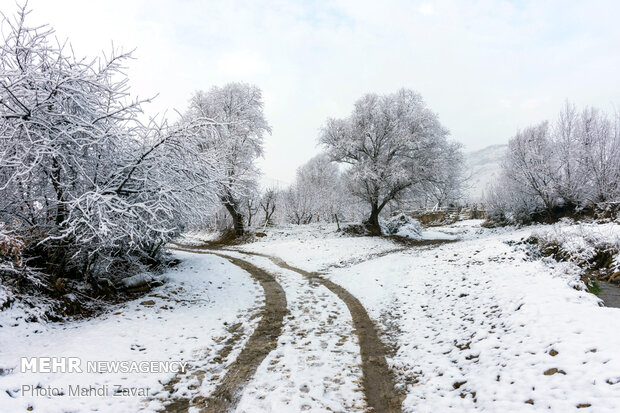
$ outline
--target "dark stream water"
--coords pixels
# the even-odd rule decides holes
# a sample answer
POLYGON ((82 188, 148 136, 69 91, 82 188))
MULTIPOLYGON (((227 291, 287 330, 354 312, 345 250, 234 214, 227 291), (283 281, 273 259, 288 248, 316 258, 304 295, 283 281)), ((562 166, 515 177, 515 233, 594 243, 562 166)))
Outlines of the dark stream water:
POLYGON ((600 289, 600 293, 599 291, 598 297, 602 299, 606 307, 613 307, 620 308, 620 286, 609 283, 602 281, 598 280, 596 281, 600 289))

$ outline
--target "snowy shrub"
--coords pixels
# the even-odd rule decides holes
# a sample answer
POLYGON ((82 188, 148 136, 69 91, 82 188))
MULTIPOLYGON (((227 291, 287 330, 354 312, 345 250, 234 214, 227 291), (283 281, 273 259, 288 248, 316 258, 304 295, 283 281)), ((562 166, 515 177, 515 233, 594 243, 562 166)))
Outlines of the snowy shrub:
POLYGON ((488 188, 486 196, 486 210, 488 218, 492 221, 501 224, 529 223, 535 215, 544 211, 544 207, 537 197, 521 192, 512 188, 509 182, 502 181, 488 188))
MULTIPOLYGON (((44 274, 37 270, 26 265, 23 255, 25 244, 22 239, 19 238, 14 231, 9 230, 4 223, 0 222, 0 284, 25 287, 36 286, 40 286, 44 284, 44 274)), ((4 290, 8 295, 8 290, 4 290)))
POLYGON ((420 222, 402 213, 401 213, 385 221, 382 226, 382 231, 387 235, 396 235, 413 239, 421 239, 423 227, 420 222))
POLYGON ((8 261, 12 261, 19 262, 21 255, 21 251, 24 247, 23 241, 16 236, 14 232, 10 231, 4 224, 0 222, 0 255, 1 259, 8 261))
POLYGON ((533 237, 543 255, 552 257, 558 261, 570 262, 585 271, 594 272, 598 276, 616 282, 620 282, 620 276, 618 267, 620 247, 620 224, 575 224, 569 220, 565 219, 559 223, 547 228, 534 232, 533 237))

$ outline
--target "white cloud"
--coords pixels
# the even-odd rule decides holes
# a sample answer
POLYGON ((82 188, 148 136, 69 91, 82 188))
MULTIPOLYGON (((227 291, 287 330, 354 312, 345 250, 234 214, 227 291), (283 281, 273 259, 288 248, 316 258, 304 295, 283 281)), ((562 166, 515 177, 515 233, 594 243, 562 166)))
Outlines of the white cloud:
POLYGON ((499 100, 499 105, 504 108, 509 109, 512 107, 512 101, 509 99, 504 99, 504 98, 499 100))
POLYGON ((240 78, 256 75, 265 69, 266 65, 256 53, 250 52, 235 52, 224 54, 217 62, 218 69, 222 72, 234 76, 242 77, 240 78))
POLYGON ((521 108, 528 110, 534 109, 538 109, 542 107, 547 103, 551 100, 550 99, 545 97, 534 97, 526 99, 521 103, 521 108))
MULTIPOLYGON (((614 0, 580 2, 520 0, 508 2, 452 0, 412 2, 408 0, 315 2, 265 1, 129 1, 29 0, 34 23, 51 22, 62 38, 69 36, 79 54, 94 55, 109 48, 111 40, 127 49, 138 48, 128 71, 134 93, 144 96, 160 95, 149 109, 158 113, 171 108, 183 109, 194 90, 241 79, 258 85, 265 93, 265 110, 274 132, 266 141, 266 159, 261 163, 266 177, 290 182, 297 167, 317 152, 316 136, 327 116, 343 116, 351 111, 354 101, 366 92, 390 92, 404 86, 418 90, 455 138, 472 150, 507 140, 519 128, 554 116, 567 97, 577 103, 608 107, 619 103, 620 87, 620 28, 616 21, 620 3, 614 0)), ((14 0, 0 0, 0 9, 6 14, 15 9, 14 0)))
POLYGON ((434 14, 434 9, 433 5, 428 3, 423 3, 425 4, 420 5, 419 10, 420 13, 427 16, 430 15, 434 14))

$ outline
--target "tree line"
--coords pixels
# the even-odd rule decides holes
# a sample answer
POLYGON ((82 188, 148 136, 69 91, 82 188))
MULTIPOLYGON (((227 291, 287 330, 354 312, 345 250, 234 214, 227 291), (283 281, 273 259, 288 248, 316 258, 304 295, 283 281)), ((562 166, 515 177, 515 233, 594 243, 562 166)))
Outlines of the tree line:
MULTIPOLYGON (((437 115, 428 108, 419 94, 409 89, 403 89, 391 94, 367 94, 357 101, 352 112, 348 117, 340 119, 328 119, 319 134, 319 142, 324 150, 298 169, 295 180, 287 189, 269 189, 269 193, 275 196, 278 207, 274 218, 280 222, 307 224, 313 222, 334 222, 362 220, 365 228, 370 234, 380 235, 382 231, 379 216, 386 207, 399 211, 409 207, 423 205, 429 203, 443 205, 460 199, 464 179, 463 156, 460 144, 449 140, 447 130, 440 123, 437 115)), ((260 200, 249 200, 244 213, 251 217, 255 215, 251 207, 261 205, 260 200)), ((272 223, 267 220, 262 223, 272 223)))
POLYGON ((501 222, 528 222, 534 220, 550 221, 565 215, 580 214, 620 201, 620 117, 618 113, 609 114, 597 108, 589 107, 578 110, 575 105, 567 102, 555 120, 542 122, 519 131, 509 142, 499 181, 491 187, 487 196, 487 208, 491 218, 501 222))

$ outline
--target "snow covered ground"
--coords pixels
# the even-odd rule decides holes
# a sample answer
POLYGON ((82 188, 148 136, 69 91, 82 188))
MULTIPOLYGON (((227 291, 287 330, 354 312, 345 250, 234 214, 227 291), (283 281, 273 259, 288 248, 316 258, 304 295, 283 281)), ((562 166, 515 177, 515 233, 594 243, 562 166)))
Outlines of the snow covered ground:
MULTIPOLYGON (((479 228, 480 221, 469 221, 442 228, 441 232, 460 237, 462 241, 435 247, 420 247, 379 257, 343 268, 336 265, 348 256, 373 258, 374 253, 391 249, 389 241, 358 238, 339 238, 324 231, 322 237, 299 236, 288 241, 279 238, 270 242, 267 237, 245 248, 277 255, 292 264, 308 270, 328 269, 326 276, 352 292, 364 305, 383 331, 385 341, 392 344, 394 352, 388 359, 408 393, 403 405, 404 411, 464 411, 478 409, 493 411, 566 411, 591 405, 594 411, 616 411, 620 405, 620 335, 617 328, 620 309, 600 307, 597 297, 572 287, 579 283, 577 274, 564 264, 529 260, 524 251, 509 245, 507 241, 518 241, 530 235, 532 228, 490 230, 479 228)), ((534 230, 550 229, 542 226, 534 230)))
MULTIPOLYGON (((357 296, 384 331, 385 341, 393 343, 394 351, 389 360, 401 383, 407 386, 407 397, 403 405, 404 411, 462 411, 480 409, 491 411, 566 411, 591 405, 594 411, 616 411, 620 406, 620 357, 619 309, 599 307, 599 300, 589 293, 571 288, 578 283, 577 274, 567 271, 566 265, 530 261, 523 251, 508 245, 507 241, 518 241, 528 236, 532 230, 486 230, 478 227, 479 222, 470 221, 439 229, 465 240, 436 247, 421 247, 380 257, 345 268, 331 268, 325 276, 338 283, 357 296)), ((333 251, 354 250, 358 256, 369 255, 375 250, 353 240, 328 239, 321 241, 329 248, 330 254, 314 253, 311 262, 301 251, 306 241, 294 241, 288 244, 279 241, 253 249, 268 250, 307 270, 326 268, 340 259, 333 251)), ((538 231, 550 229, 539 226, 538 231)))
MULTIPOLYGON (((388 238, 348 236, 338 231, 336 224, 310 224, 308 225, 293 225, 269 230, 266 237, 260 238, 255 242, 232 248, 280 257, 290 264, 304 269, 308 271, 321 271, 330 267, 347 266, 374 256, 403 249, 402 245, 388 238)), ((455 239, 462 230, 451 228, 430 228, 424 230, 420 239, 424 240, 449 239, 455 239)))
MULTIPOLYGON (((403 412, 486 411, 572 411, 580 407, 597 412, 615 412, 620 406, 620 309, 603 307, 595 296, 583 290, 574 265, 549 260, 532 260, 520 241, 535 233, 576 231, 573 226, 488 229, 480 228, 480 221, 466 221, 424 232, 424 239, 459 239, 449 243, 408 247, 385 238, 346 237, 331 225, 293 226, 268 230, 265 238, 221 252, 248 261, 272 274, 285 291, 288 310, 276 348, 266 357, 244 389, 235 411, 247 413, 293 411, 366 411, 359 344, 347 305, 326 287, 263 257, 242 254, 239 249, 279 257, 289 264, 310 271, 317 271, 353 294, 363 304, 387 346, 387 361, 395 374, 398 388, 404 395, 403 412)), ((15 368, 21 355, 75 355, 85 360, 191 360, 192 368, 174 387, 176 397, 209 396, 258 323, 255 316, 263 302, 261 288, 247 273, 216 256, 177 252, 184 264, 168 274, 171 281, 145 298, 118 307, 99 319, 62 324, 19 323, 12 328, 10 311, 0 312, 0 369, 15 368)), ((34 411, 93 410, 123 412, 158 410, 169 395, 165 385, 172 375, 135 374, 115 375, 23 374, 16 372, 0 377, 0 411, 20 411, 32 405, 34 411), (118 383, 151 388, 149 397, 34 398, 20 396, 21 384, 66 386, 74 382, 93 384, 118 383)), ((617 234, 618 224, 590 228, 589 234, 599 230, 617 234)), ((204 235, 192 234, 191 239, 202 241, 204 235)))
POLYGON ((188 246, 199 246, 203 245, 208 242, 217 240, 223 234, 219 232, 195 230, 184 233, 177 241, 181 244, 188 246))
POLYGON ((403 406, 405 411, 464 411, 478 408, 493 411, 570 411, 578 406, 592 405, 595 411, 617 411, 620 401, 620 334, 617 328, 620 309, 598 307, 597 299, 591 294, 571 288, 565 277, 541 262, 529 262, 523 253, 514 253, 513 248, 501 241, 513 236, 483 238, 429 249, 406 252, 332 272, 328 277, 346 287, 361 300, 375 319, 380 321, 389 341, 395 341, 396 351, 390 361, 408 388, 408 394, 403 406))
MULTIPOLYGON (((162 406, 161 400, 169 397, 162 384, 169 382, 175 373, 33 373, 19 373, 20 357, 48 356, 61 357, 80 357, 83 367, 89 361, 188 361, 190 370, 201 369, 206 374, 202 381, 206 391, 213 390, 209 386, 211 376, 221 373, 224 367, 234 359, 253 329, 252 316, 262 304, 262 291, 259 285, 244 271, 219 257, 175 252, 184 263, 166 274, 169 280, 164 286, 154 290, 146 297, 117 306, 99 318, 76 322, 43 324, 22 322, 15 325, 15 314, 10 310, 0 312, 0 368, 15 371, 0 377, 0 412, 24 411, 30 407, 36 412, 87 411, 92 410, 122 412, 155 411, 162 406), (82 397, 69 395, 69 386, 79 385, 110 389, 108 397, 82 397), (29 385, 62 389, 64 396, 35 396, 22 394, 22 385, 29 385), (218 358, 233 325, 243 333, 232 349, 226 349, 228 357, 218 358), (148 397, 114 395, 114 385, 137 389, 149 388, 148 397)), ((199 385, 197 376, 183 375, 173 390, 175 398, 191 393, 190 389, 199 385)))
POLYGON ((350 262, 354 262, 371 254, 382 253, 400 248, 400 246, 389 239, 365 237, 350 237, 336 231, 336 224, 311 224, 309 225, 293 225, 268 231, 266 237, 260 238, 255 242, 232 248, 280 257, 292 265, 298 266, 309 271, 318 271, 329 265, 345 265, 350 262))

